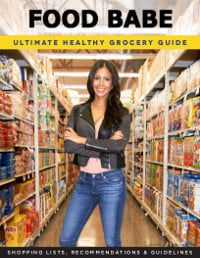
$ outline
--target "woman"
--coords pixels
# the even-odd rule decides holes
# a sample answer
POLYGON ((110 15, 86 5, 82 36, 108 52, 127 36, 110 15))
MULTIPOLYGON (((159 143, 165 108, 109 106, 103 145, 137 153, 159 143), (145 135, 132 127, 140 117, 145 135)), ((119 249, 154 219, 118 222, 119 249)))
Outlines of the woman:
POLYGON ((122 106, 120 99, 119 82, 119 77, 117 72, 112 63, 104 60, 99 60, 92 67, 88 77, 87 88, 90 96, 87 102, 74 107, 69 118, 67 130, 65 134, 65 148, 66 152, 75 154, 74 163, 80 165, 80 173, 66 213, 60 240, 61 246, 66 247, 75 247, 82 229, 96 206, 99 205, 106 246, 111 247, 121 247, 121 242, 120 235, 123 217, 126 195, 125 177, 121 169, 125 166, 124 159, 124 148, 129 138, 130 128, 130 116, 128 110, 122 106))

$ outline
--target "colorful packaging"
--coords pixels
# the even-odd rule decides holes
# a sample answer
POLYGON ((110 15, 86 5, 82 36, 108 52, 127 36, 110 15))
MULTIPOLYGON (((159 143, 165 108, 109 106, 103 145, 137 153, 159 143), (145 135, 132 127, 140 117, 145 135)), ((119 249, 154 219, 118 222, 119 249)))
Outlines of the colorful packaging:
POLYGON ((5 234, 6 244, 7 247, 21 246, 26 239, 25 221, 26 216, 24 215, 16 215, 16 216, 7 222, 7 226, 5 230, 5 234))
POLYGON ((190 246, 195 246, 196 238, 196 229, 197 225, 195 221, 189 221, 188 226, 188 232, 187 239, 189 243, 190 246))
POLYGON ((189 208, 194 211, 198 213, 200 213, 200 180, 190 180, 189 185, 189 208))
POLYGON ((194 150, 193 157, 193 167, 198 168, 200 168, 200 137, 195 137, 194 141, 193 152, 194 150))
POLYGON ((192 127, 193 125, 193 127, 200 126, 200 97, 195 97, 197 98, 192 99, 192 105, 191 120, 189 125, 192 127))
POLYGON ((185 139, 184 137, 183 146, 183 165, 186 166, 192 167, 193 165, 193 161, 194 147, 195 137, 186 137, 185 139))

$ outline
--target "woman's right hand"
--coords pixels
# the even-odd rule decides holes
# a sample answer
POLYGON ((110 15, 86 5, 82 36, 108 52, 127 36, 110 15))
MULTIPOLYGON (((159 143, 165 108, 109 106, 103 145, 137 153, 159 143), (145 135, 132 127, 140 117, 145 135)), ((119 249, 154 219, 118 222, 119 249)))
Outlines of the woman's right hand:
POLYGON ((124 138, 123 132, 120 130, 116 131, 115 131, 113 135, 112 135, 110 139, 116 140, 120 140, 124 138))

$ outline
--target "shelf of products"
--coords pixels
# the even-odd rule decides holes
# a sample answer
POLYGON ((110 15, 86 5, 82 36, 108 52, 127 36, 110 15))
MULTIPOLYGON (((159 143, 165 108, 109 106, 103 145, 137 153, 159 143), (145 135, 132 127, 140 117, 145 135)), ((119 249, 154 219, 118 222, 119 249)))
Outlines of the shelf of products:
POLYGON ((63 97, 62 93, 58 93, 58 88, 57 81, 53 79, 51 70, 47 58, 40 58, 37 65, 30 64, 26 51, 5 51, 6 55, 0 54, 0 173, 0 198, 1 204, 0 231, 1 235, 0 246, 30 246, 41 231, 44 222, 52 216, 66 196, 68 191, 67 187, 68 183, 68 166, 66 156, 64 152, 64 134, 71 103, 63 97), (50 89, 48 82, 51 82, 51 88, 55 86, 55 90, 50 89), (35 66, 40 68, 36 71, 35 66), (26 67, 22 66, 26 63, 26 67))
MULTIPOLYGON (((199 52, 194 50, 174 51, 166 51, 161 50, 158 54, 149 67, 150 78, 147 85, 140 86, 146 89, 141 95, 140 101, 144 103, 144 149, 143 154, 138 147, 133 151, 133 155, 141 153, 145 165, 140 178, 135 177, 133 188, 128 188, 136 199, 172 244, 180 246, 199 246, 200 200, 199 201, 200 177, 200 125, 199 121, 200 103, 200 78, 199 71, 200 67, 199 52), (150 84, 150 87, 145 87, 150 84)), ((134 167, 140 169, 143 165, 136 161, 134 167)), ((136 105, 134 105, 134 114, 136 105)))

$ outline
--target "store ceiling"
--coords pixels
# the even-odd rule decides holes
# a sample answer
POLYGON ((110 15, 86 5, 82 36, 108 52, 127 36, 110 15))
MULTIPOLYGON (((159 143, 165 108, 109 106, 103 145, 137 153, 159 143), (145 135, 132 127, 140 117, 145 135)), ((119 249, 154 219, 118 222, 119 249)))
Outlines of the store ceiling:
MULTIPOLYGON (((106 24, 107 18, 107 9, 118 9, 122 11, 123 15, 127 14, 128 10, 135 9, 139 15, 143 9, 159 9, 159 7, 167 9, 172 7, 178 0, 128 0, 124 1, 120 0, 103 0, 99 1, 95 0, 64 0, 60 1, 54 0, 18 0, 22 3, 24 10, 35 9, 40 9, 44 10, 49 9, 56 9, 61 13, 67 9, 74 9, 80 13, 82 9, 91 9, 97 12, 99 15, 98 31, 95 31, 95 34, 108 33, 106 24)), ((58 60, 52 60, 53 64, 53 71, 89 71, 95 61, 94 59, 88 60, 56 59, 58 60)), ((119 72, 135 72, 137 73, 140 67, 145 61, 145 55, 143 59, 127 60, 117 60, 115 59, 111 60, 116 66, 119 72)), ((47 29, 38 22, 37 27, 37 31, 34 30, 33 33, 46 34, 66 34, 64 33, 73 34, 90 34, 90 31, 83 31, 80 27, 73 30, 67 31, 59 26, 59 29, 56 28, 51 30, 47 29)), ((53 50, 44 52, 64 53, 89 54, 93 53, 98 54, 104 54, 113 53, 115 54, 126 53, 129 51, 117 51, 97 50, 99 51, 87 50, 70 51, 64 50, 53 50)), ((64 85, 73 86, 86 85, 87 78, 73 77, 60 77, 59 80, 64 85)), ((121 90, 130 89, 132 86, 135 79, 127 78, 120 78, 121 86, 121 90)), ((158 51, 152 50, 153 51, 138 50, 140 51, 132 50, 128 53, 136 54, 143 53, 147 56, 150 54, 154 54, 158 51)), ((80 96, 87 94, 86 87, 83 89, 77 89, 80 96)), ((117 30, 117 34, 124 34, 126 30, 121 30, 117 30)), ((86 97, 81 97, 79 101, 84 101, 86 97)), ((154 32, 155 34, 159 33, 158 28, 154 32)))
MULTIPOLYGON (((58 50, 51 51, 40 51, 40 53, 64 53, 84 54, 85 53, 89 55, 92 54, 104 54, 106 58, 106 54, 113 54, 117 56, 117 54, 132 54, 137 59, 131 60, 120 60, 114 59, 109 61, 114 63, 119 72, 127 72, 138 73, 139 69, 144 62, 147 56, 148 57, 156 56, 155 55, 157 51, 153 50, 147 51, 141 50, 133 51, 135 50, 129 51, 126 50, 122 51, 113 51, 101 50, 97 51, 91 50, 80 50, 76 51, 58 50), (142 54, 143 58, 142 56, 137 54, 142 54)), ((95 59, 87 60, 60 59, 52 59, 53 67, 54 72, 58 71, 79 72, 88 72, 96 60, 95 59)), ((85 89, 77 89, 80 95, 85 97, 80 97, 80 101, 84 101, 87 97, 84 95, 88 93, 87 92, 86 87, 87 77, 72 77, 68 76, 66 77, 60 77, 59 80, 61 84, 68 86, 72 86, 73 89, 74 86, 85 85, 85 89)), ((121 90, 131 89, 135 78, 121 78, 120 80, 121 90)))

